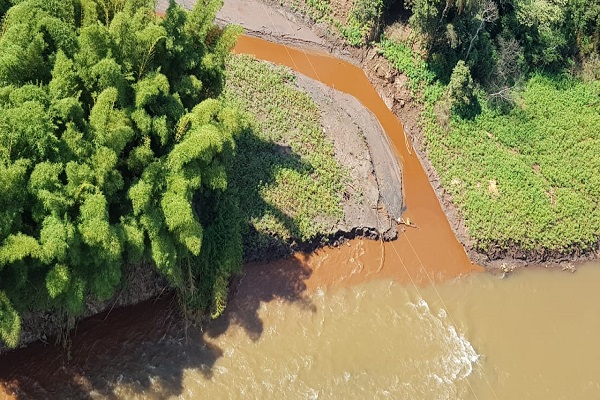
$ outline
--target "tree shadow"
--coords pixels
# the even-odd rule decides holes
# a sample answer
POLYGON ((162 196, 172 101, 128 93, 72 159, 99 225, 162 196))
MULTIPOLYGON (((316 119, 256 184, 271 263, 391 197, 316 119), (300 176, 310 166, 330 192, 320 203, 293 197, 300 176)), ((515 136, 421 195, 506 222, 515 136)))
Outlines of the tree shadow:
POLYGON ((245 265, 243 278, 232 289, 236 294, 228 305, 227 310, 223 315, 208 324, 205 331, 209 338, 216 338, 224 334, 232 326, 238 326, 244 329, 253 342, 259 340, 264 330, 264 325, 259 313, 262 303, 269 303, 273 301, 280 301, 299 304, 303 309, 315 312, 316 308, 306 293, 307 286, 305 282, 312 274, 312 270, 303 262, 296 257, 269 263, 250 263, 245 265))
POLYGON ((477 96, 471 96, 469 104, 459 105, 452 107, 452 111, 455 115, 464 120, 473 121, 480 113, 481 115, 482 109, 481 104, 477 96))
MULTIPOLYGON (((184 370, 192 370, 206 380, 212 380, 214 366, 224 354, 217 339, 232 329, 242 328, 253 342, 259 340, 265 328, 260 312, 263 303, 283 301, 298 304, 305 309, 315 312, 315 307, 306 293, 306 281, 313 271, 297 256, 271 263, 249 263, 244 266, 244 273, 234 281, 228 306, 224 314, 203 327, 188 326, 180 314, 176 296, 171 294, 133 306, 114 309, 81 321, 71 334, 68 349, 45 342, 36 342, 25 348, 6 353, 0 357, 0 395, 3 387, 17 398, 38 399, 56 398, 85 399, 99 397, 111 399, 151 393, 152 397, 161 398, 181 395, 184 390, 184 370)), ((313 169, 287 147, 260 138, 251 130, 246 130, 238 140, 238 154, 231 180, 240 194, 240 203, 246 222, 270 213, 294 236, 301 232, 292 217, 263 199, 261 192, 263 186, 275 183, 275 174, 283 168, 309 172, 313 169)), ((290 244, 283 239, 256 232, 250 225, 244 230, 246 251, 252 246, 264 246, 252 254, 263 259, 284 254, 274 249, 289 248, 290 244)))
POLYGON ((316 308, 306 293, 306 281, 312 274, 311 268, 296 257, 270 263, 251 263, 244 266, 245 274, 232 289, 232 298, 224 314, 203 327, 186 326, 186 321, 181 317, 175 295, 171 293, 161 298, 100 314, 80 322, 72 334, 68 349, 41 341, 0 356, 0 398, 3 393, 2 388, 19 399, 37 399, 60 398, 78 399, 105 398, 111 399, 142 395, 154 398, 165 398, 183 394, 185 389, 185 370, 191 370, 195 379, 205 380, 209 384, 214 378, 213 371, 218 361, 226 353, 219 336, 236 333, 236 329, 243 329, 252 341, 259 340, 265 328, 261 313, 262 304, 280 301, 299 304, 302 308, 315 312, 316 308))
POLYGON ((209 337, 215 338, 223 334, 233 325, 242 327, 253 341, 259 340, 264 328, 263 323, 258 314, 261 304, 273 301, 297 302, 304 308, 314 311, 314 306, 304 294, 306 287, 305 281, 310 277, 313 271, 298 259, 282 259, 292 253, 301 236, 301 230, 294 218, 265 199, 263 189, 276 183, 276 174, 285 168, 308 175, 313 171, 313 166, 306 162, 288 146, 283 145, 261 138, 253 128, 249 127, 236 139, 237 151, 230 178, 238 191, 244 226, 242 230, 244 250, 244 259, 247 263, 244 268, 243 275, 234 282, 231 291, 233 298, 229 303, 225 314, 208 324, 206 331, 209 337), (268 214, 275 219, 286 229, 293 241, 286 240, 280 236, 258 231, 251 222, 268 214), (264 263, 275 259, 280 259, 274 263, 264 263))
POLYGON ((37 341, 24 349, 12 351, 2 356, 0 367, 0 380, 19 398, 35 399, 60 398, 87 399, 99 395, 105 398, 116 398, 114 386, 126 387, 133 393, 143 393, 149 390, 153 391, 160 397, 181 393, 184 368, 196 368, 210 378, 212 365, 223 354, 220 348, 203 341, 197 330, 185 331, 185 323, 178 311, 175 296, 170 294, 162 298, 150 300, 136 305, 105 312, 81 321, 73 331, 66 349, 61 346, 37 341))
POLYGON ((279 258, 289 255, 292 250, 291 245, 294 240, 299 241, 301 237, 301 231, 299 226, 292 216, 264 199, 263 190, 276 183, 277 174, 284 170, 288 170, 310 175, 314 168, 297 154, 292 151, 290 147, 261 138, 253 128, 246 128, 236 140, 237 150, 235 159, 230 174, 230 182, 235 186, 239 193, 240 207, 244 224, 242 229, 244 252, 244 260, 251 261, 279 258), (282 225, 292 239, 291 241, 273 232, 259 232, 251 222, 264 218, 266 214, 282 225))

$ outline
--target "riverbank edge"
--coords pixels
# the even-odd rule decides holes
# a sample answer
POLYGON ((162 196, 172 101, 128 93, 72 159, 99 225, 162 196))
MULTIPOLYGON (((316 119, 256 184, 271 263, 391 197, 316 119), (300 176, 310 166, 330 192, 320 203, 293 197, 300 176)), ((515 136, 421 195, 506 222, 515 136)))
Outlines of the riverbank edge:
POLYGON ((442 184, 439 175, 428 156, 421 124, 422 105, 411 95, 408 89, 398 87, 396 82, 409 80, 406 76, 400 72, 372 46, 351 47, 342 37, 333 33, 333 29, 324 23, 316 22, 275 0, 255 0, 271 11, 292 19, 289 23, 294 27, 299 21, 298 32, 306 26, 321 39, 321 43, 288 34, 277 34, 267 28, 257 30, 248 28, 242 23, 217 17, 217 24, 236 23, 245 28, 245 34, 281 44, 297 47, 307 51, 327 53, 357 66, 361 68, 386 105, 403 124, 406 134, 427 175, 445 214, 455 235, 464 248, 471 261, 485 267, 489 272, 506 274, 531 265, 540 265, 547 268, 555 268, 573 272, 584 262, 600 259, 600 242, 594 249, 574 249, 569 255, 548 249, 526 250, 517 245, 503 251, 493 247, 489 252, 479 251, 469 234, 464 218, 455 204, 451 195, 442 184))
MULTIPOLYGON (((333 157, 345 174, 343 195, 340 204, 344 215, 328 229, 321 229, 313 239, 304 241, 298 238, 282 240, 272 233, 268 235, 272 240, 263 245, 244 245, 243 263, 256 262, 266 262, 289 257, 298 252, 311 253, 325 247, 337 247, 350 240, 361 238, 387 242, 397 239, 399 233, 397 221, 402 212, 403 196, 402 189, 402 177, 401 166, 396 157, 385 131, 373 113, 351 95, 333 89, 318 81, 291 69, 285 68, 295 77, 292 84, 296 90, 309 96, 320 112, 320 126, 325 136, 333 145, 333 157)), ((286 147, 292 144, 285 139, 281 142, 274 140, 278 144, 286 147)), ((268 61, 257 59, 258 62, 275 65, 268 61)), ((251 223, 249 227, 252 233, 255 228, 251 223)))

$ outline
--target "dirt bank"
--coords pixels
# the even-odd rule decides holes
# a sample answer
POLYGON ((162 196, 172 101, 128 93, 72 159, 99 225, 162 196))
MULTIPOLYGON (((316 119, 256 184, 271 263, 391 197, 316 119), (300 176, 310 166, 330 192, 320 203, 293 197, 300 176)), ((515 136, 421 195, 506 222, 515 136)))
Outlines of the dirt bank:
POLYGON ((379 232, 385 240, 396 239, 397 232, 395 220, 402 215, 402 197, 401 193, 402 179, 398 162, 377 119, 357 100, 353 97, 330 88, 324 84, 297 73, 297 85, 310 94, 320 110, 323 129, 334 144, 336 159, 349 174, 343 201, 344 217, 337 226, 338 232, 364 232, 365 236, 377 238, 379 232))
MULTIPOLYGON (((87 300, 85 312, 77 319, 67 317, 66 313, 60 313, 48 311, 44 312, 28 312, 21 315, 21 333, 18 347, 23 347, 32 342, 39 342, 47 344, 53 344, 58 340, 66 339, 53 337, 61 332, 66 332, 75 326, 77 321, 105 312, 109 315, 114 309, 139 303, 169 292, 169 285, 165 278, 158 273, 155 268, 151 268, 146 265, 131 265, 124 273, 123 282, 111 299, 105 301, 87 300)), ((0 355, 8 350, 0 340, 0 355)))

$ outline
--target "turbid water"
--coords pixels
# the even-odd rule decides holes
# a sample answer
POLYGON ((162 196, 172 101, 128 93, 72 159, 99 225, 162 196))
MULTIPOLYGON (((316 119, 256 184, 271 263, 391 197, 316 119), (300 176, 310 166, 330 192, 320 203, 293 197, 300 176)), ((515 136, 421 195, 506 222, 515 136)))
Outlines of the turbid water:
POLYGON ((23 398, 218 399, 306 399, 327 398, 350 399, 600 399, 600 344, 599 296, 600 264, 584 266, 573 274, 559 270, 527 269, 503 278, 482 272, 423 286, 404 283, 384 277, 349 285, 329 282, 319 268, 338 269, 340 282, 366 270, 377 271, 371 257, 362 255, 364 242, 356 241, 345 250, 331 250, 308 257, 248 268, 250 273, 225 316, 212 323, 203 332, 190 328, 187 337, 170 298, 163 299, 87 320, 79 328, 70 351, 72 359, 68 364, 63 352, 41 344, 2 357, 0 371, 7 392, 26 394, 23 398), (338 253, 347 257, 347 251, 354 251, 357 256, 342 264, 332 262, 338 253))
POLYGON ((600 399, 600 297, 596 288, 600 285, 600 263, 583 266, 575 274, 540 267, 522 270, 505 278, 475 271, 452 233, 416 157, 409 155, 398 120, 377 105, 381 101, 357 68, 323 55, 319 62, 300 51, 243 39, 236 49, 278 62, 288 63, 345 91, 360 89, 355 95, 376 114, 393 141, 404 168, 407 215, 420 227, 403 232, 398 241, 386 244, 358 239, 339 249, 328 249, 274 263, 249 265, 226 314, 202 330, 186 328, 177 316, 173 299, 169 297, 89 319, 78 327, 68 354, 41 343, 0 357, 0 381, 5 393, 30 398, 210 398, 311 399, 315 398, 364 399, 600 399))

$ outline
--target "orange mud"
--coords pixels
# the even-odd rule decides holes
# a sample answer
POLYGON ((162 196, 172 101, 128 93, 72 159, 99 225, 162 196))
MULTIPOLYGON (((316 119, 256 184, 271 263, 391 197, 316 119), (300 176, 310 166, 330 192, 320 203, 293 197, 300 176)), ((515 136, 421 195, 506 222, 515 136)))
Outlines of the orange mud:
POLYGON ((305 75, 322 82, 335 89, 353 95, 376 116, 392 143, 402 168, 404 187, 397 190, 403 190, 405 211, 403 218, 415 224, 417 228, 401 226, 398 240, 384 244, 384 263, 380 261, 382 253, 381 244, 377 242, 362 241, 340 249, 323 249, 312 255, 298 254, 291 260, 280 261, 279 264, 300 263, 312 268, 313 272, 307 282, 307 287, 326 286, 341 284, 350 285, 361 282, 370 277, 391 277, 402 282, 426 283, 430 280, 439 280, 457 276, 474 271, 483 271, 482 267, 472 264, 453 232, 418 158, 406 139, 402 125, 381 99, 362 70, 351 64, 325 54, 318 54, 273 43, 255 37, 241 36, 235 47, 234 53, 254 54, 257 58, 287 66, 305 75))

